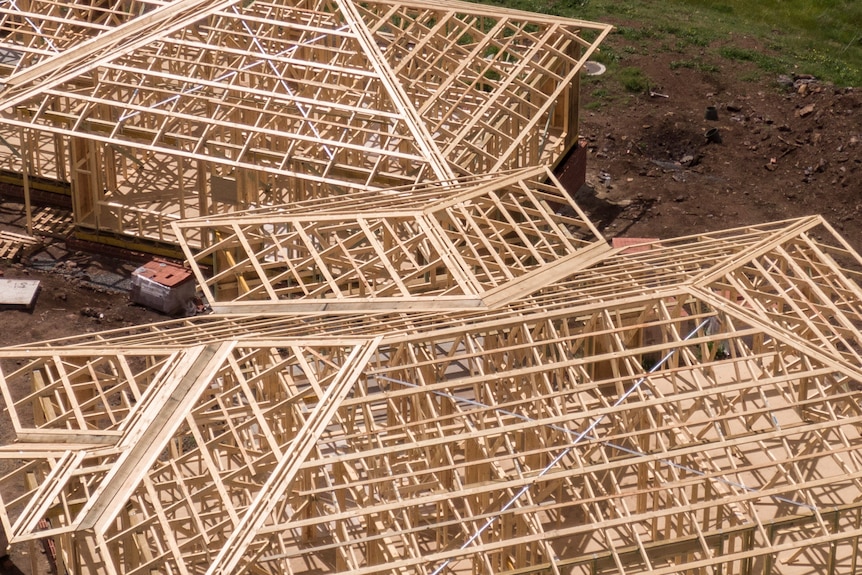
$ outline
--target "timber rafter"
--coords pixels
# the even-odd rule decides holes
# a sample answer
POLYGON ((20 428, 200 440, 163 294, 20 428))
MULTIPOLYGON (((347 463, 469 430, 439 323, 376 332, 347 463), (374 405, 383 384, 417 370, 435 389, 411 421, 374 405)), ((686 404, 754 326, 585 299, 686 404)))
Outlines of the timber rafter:
POLYGON ((187 220, 171 224, 207 298, 218 312, 348 311, 379 309, 440 310, 498 305, 587 266, 611 249, 547 168, 536 168, 417 190, 390 190, 262 209, 244 213, 187 220), (209 248, 196 251, 187 238, 208 237, 209 248), (210 274, 204 273, 202 265, 212 268, 210 274))

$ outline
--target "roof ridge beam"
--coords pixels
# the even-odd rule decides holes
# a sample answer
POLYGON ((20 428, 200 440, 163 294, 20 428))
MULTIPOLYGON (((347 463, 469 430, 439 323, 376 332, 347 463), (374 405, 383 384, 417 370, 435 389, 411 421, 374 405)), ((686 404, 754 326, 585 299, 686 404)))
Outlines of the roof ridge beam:
POLYGON ((165 446, 166 442, 183 422, 188 409, 212 381, 217 370, 235 346, 236 341, 218 344, 210 344, 189 349, 178 366, 139 405, 138 417, 118 445, 125 450, 97 491, 89 497, 88 509, 82 510, 79 529, 94 529, 101 534, 115 518, 117 513, 125 504, 130 494, 138 487, 142 475, 148 472, 165 446))
POLYGON ((379 78, 394 104, 403 116, 408 128, 415 139, 417 146, 427 158, 430 166, 438 180, 447 183, 457 177, 437 146, 433 137, 401 85, 396 81, 396 73, 392 70, 354 4, 346 0, 336 0, 337 4, 364 51, 372 68, 377 72, 379 78))

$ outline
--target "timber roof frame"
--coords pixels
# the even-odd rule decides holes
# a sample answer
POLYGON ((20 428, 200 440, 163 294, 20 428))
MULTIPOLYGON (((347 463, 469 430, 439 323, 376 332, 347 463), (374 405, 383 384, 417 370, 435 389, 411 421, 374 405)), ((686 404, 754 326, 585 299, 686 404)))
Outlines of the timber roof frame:
MULTIPOLYGON (((738 305, 739 301, 729 297, 731 290, 747 293, 749 302, 768 297, 787 302, 779 306, 798 315, 798 325, 803 326, 809 321, 785 290, 792 285, 812 293, 823 293, 823 286, 831 286, 829 295, 823 295, 815 316, 848 317, 840 323, 852 326, 854 316, 862 314, 858 299, 862 299, 858 286, 862 281, 862 257, 819 215, 804 218, 746 226, 641 244, 654 249, 613 248, 601 261, 494 309, 401 312, 397 311, 359 312, 342 316, 324 312, 297 315, 294 322, 282 314, 266 315, 214 314, 167 321, 134 328, 125 328, 13 346, 24 349, 42 346, 86 348, 106 345, 111 347, 152 346, 161 343, 177 345, 220 341, 234 337, 255 338, 297 338, 309 333, 325 333, 339 337, 376 335, 401 336, 439 330, 441 322, 453 329, 477 329, 516 322, 521 314, 538 314, 551 317, 577 315, 581 309, 587 310, 639 301, 642 296, 657 297, 683 289, 697 289, 707 294, 714 288, 727 300, 724 305, 738 305), (763 284, 771 263, 751 268, 763 254, 779 248, 783 251, 810 251, 815 263, 805 263, 812 272, 783 278, 784 288, 771 287, 772 292, 753 290, 751 286, 763 284)), ((784 316, 759 310, 766 322, 784 316)), ((781 258, 787 261, 791 256, 782 253, 781 258)), ((810 333, 802 326, 801 333, 810 333)))
POLYGON ((20 55, 0 89, 0 112, 15 138, 18 130, 32 130, 34 140, 49 134, 86 139, 144 163, 153 154, 211 163, 228 176, 237 168, 348 189, 369 189, 432 181, 446 181, 455 176, 554 162, 564 150, 547 128, 559 124, 573 142, 575 126, 550 120, 556 106, 611 26, 457 2, 367 2, 360 5, 347 0, 319 0, 290 6, 262 1, 196 0, 115 2, 94 9, 74 1, 34 0, 27 11, 12 1, 0 4, 0 29, 6 31, 0 49, 20 55))
POLYGON ((225 278, 268 296, 248 303, 228 289, 206 291, 214 307, 252 313, 208 316, 0 349, 0 394, 16 441, 0 447, 0 524, 14 543, 55 536, 63 565, 90 574, 379 573, 669 573, 702 569, 734 574, 792 564, 809 572, 857 566, 862 522, 862 315, 862 258, 819 216, 611 249, 544 166, 564 146, 565 117, 549 131, 556 103, 610 27, 453 2, 312 2, 299 6, 229 0, 102 3, 98 7, 34 0, 25 13, 12 1, 0 5, 6 65, 12 71, 0 96, 11 129, 40 142, 59 134, 134 156, 133 144, 145 152, 217 164, 211 176, 229 178, 232 170, 268 170, 350 193, 309 204, 267 207, 173 224, 200 279, 215 285, 225 278), (313 259, 320 274, 338 267, 345 281, 294 274, 300 292, 278 292, 286 268, 313 259), (368 294, 331 297, 371 269, 379 279, 365 283, 368 294), (433 240, 440 254, 419 262, 414 247, 433 240), (456 213, 481 214, 479 226, 458 229, 456 213), (283 74, 291 66, 304 73, 300 95, 283 74), (287 243, 290 224, 318 242, 287 243), (334 257, 329 247, 358 234, 366 235, 334 257), (268 23, 293 10, 284 37, 268 23), (408 223, 406 235, 366 233, 408 223), (216 263, 213 278, 201 271, 208 256, 216 263), (426 281, 429 264, 445 281, 426 281), (190 237, 208 250, 196 256, 190 237), (188 58, 213 52, 212 62, 188 58), (458 276, 459 293, 445 283, 458 276))
POLYGON ((4 484, 42 477, 15 501, 5 501, 3 522, 20 542, 52 533, 75 540, 80 557, 91 570, 142 567, 210 574, 247 571, 306 573, 318 567, 335 572, 468 572, 479 563, 490 573, 535 573, 564 568, 576 572, 669 573, 696 567, 729 569, 747 560, 820 564, 851 561, 862 505, 862 436, 857 431, 860 413, 862 293, 857 283, 862 260, 821 217, 812 217, 652 243, 649 250, 618 249, 590 268, 491 312, 356 314, 260 318, 229 316, 192 318, 140 328, 138 334, 109 333, 0 350, 3 397, 14 413, 27 414, 33 401, 44 404, 51 421, 18 423, 19 442, 0 449, 0 459, 27 462, 0 477, 4 484), (119 461, 143 450, 150 465, 133 469, 119 461), (175 397, 178 410, 152 410, 158 394, 175 397), (36 526, 35 519, 46 511, 52 518, 50 532, 36 526), (32 392, 11 381, 37 376, 32 392), (80 507, 81 491, 105 494, 80 507), (218 486, 244 485, 233 497, 218 486))
POLYGON ((366 192, 171 223, 200 287, 215 312, 226 313, 354 312, 391 309, 436 310, 477 307, 490 308, 518 298, 600 260, 611 248, 548 168, 539 167, 481 177, 473 177, 420 189, 411 188, 366 192), (206 248, 195 251, 187 237, 208 239, 206 248))

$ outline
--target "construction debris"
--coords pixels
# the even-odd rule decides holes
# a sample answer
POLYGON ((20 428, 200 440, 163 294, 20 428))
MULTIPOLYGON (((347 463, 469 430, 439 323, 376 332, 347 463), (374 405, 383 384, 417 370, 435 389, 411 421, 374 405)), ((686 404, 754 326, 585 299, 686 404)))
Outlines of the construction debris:
POLYGON ((0 230, 0 259, 3 259, 16 262, 36 248, 42 243, 32 236, 0 230))
POLYGON ((187 302, 195 297, 196 287, 193 276, 189 270, 180 265, 160 260, 153 260, 136 269, 132 275, 130 298, 132 302, 142 305, 169 315, 185 309, 187 302))
POLYGON ((9 308, 15 308, 32 309, 35 304, 40 288, 40 283, 38 280, 18 279, 8 279, 0 278, 0 309, 9 308))

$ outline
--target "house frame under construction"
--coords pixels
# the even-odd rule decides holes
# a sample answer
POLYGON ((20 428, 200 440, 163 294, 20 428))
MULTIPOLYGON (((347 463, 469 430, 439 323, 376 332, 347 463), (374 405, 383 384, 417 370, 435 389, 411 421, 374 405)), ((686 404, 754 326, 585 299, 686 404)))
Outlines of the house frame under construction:
POLYGON ((18 440, 2 449, 3 526, 14 543, 53 537, 61 551, 60 564, 71 573, 680 573, 854 573, 862 530, 862 440, 859 430, 861 259, 820 217, 812 217, 609 250, 600 261, 492 310, 393 312, 211 315, 0 350, 0 386, 18 440))
POLYGON ((79 575, 554 574, 694 573, 715 575, 856 573, 862 532, 862 315, 862 258, 819 216, 614 247, 603 238, 552 170, 576 141, 578 70, 609 31, 608 26, 457 2, 316 0, 295 3, 233 0, 113 1, 9 0, 0 4, 2 178, 22 184, 26 201, 36 189, 71 194, 78 235, 165 242, 182 249, 214 314, 0 349, 0 524, 11 545, 55 544, 58 573, 79 575))
POLYGON ((171 221, 330 195, 436 182, 558 162, 577 142, 578 73, 611 26, 459 2, 316 0, 298 2, 222 0, 139 1, 18 0, 0 3, 0 118, 0 177, 22 186, 28 203, 32 190, 69 194, 79 237, 131 245, 144 240, 173 244, 171 221))

